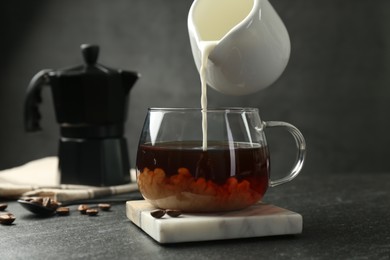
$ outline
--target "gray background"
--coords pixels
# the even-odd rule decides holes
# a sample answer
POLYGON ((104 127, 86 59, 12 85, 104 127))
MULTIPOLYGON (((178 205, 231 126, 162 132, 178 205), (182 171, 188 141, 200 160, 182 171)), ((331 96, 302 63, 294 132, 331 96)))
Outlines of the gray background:
MULTIPOLYGON (((82 63, 79 47, 80 43, 96 43, 101 46, 100 63, 112 67, 138 71, 143 75, 131 91, 130 104, 126 132, 133 165, 137 143, 147 107, 200 107, 200 82, 192 57, 188 37, 186 19, 192 0, 115 0, 43 1, 15 0, 1 3, 0 28, 0 169, 16 166, 31 160, 57 154, 58 126, 55 121, 50 89, 43 90, 43 103, 41 107, 43 132, 31 134, 25 133, 23 127, 23 105, 26 88, 34 74, 44 68, 56 69, 82 63)), ((286 70, 279 80, 268 89, 249 96, 231 97, 209 90, 209 106, 249 106, 260 108, 262 120, 284 120, 296 125, 306 137, 308 146, 308 155, 303 174, 322 174, 344 172, 389 172, 390 120, 388 114, 390 110, 390 1, 384 0, 326 0, 270 0, 283 20, 290 34, 292 45, 291 58, 286 70)), ((272 154, 272 166, 277 175, 289 168, 294 155, 290 137, 282 131, 267 131, 272 154)))

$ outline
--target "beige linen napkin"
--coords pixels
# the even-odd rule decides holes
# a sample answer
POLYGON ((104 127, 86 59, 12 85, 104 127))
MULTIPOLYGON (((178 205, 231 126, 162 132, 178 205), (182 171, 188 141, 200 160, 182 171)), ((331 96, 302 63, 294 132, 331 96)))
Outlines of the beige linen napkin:
MULTIPOLYGON (((58 164, 58 157, 47 157, 33 161, 21 166, 1 171, 0 172, 0 198, 15 199, 20 197, 33 196, 42 196, 49 197, 60 202, 66 202, 76 200, 90 199, 95 198, 128 193, 138 191, 138 187, 136 183, 131 183, 122 185, 106 187, 101 187, 78 185, 67 185, 59 183, 58 164)), ((135 171, 131 170, 130 172, 132 180, 135 180, 135 171)))

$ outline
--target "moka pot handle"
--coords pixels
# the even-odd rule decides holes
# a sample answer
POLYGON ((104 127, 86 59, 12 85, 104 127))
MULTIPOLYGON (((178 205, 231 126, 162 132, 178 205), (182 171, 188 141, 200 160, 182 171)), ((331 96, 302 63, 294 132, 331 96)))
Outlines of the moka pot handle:
POLYGON ((28 132, 33 132, 41 130, 40 123, 41 116, 39 110, 39 105, 42 101, 41 93, 42 87, 49 84, 49 73, 51 70, 46 69, 37 73, 32 79, 29 84, 27 89, 25 102, 24 107, 24 120, 25 130, 28 132))

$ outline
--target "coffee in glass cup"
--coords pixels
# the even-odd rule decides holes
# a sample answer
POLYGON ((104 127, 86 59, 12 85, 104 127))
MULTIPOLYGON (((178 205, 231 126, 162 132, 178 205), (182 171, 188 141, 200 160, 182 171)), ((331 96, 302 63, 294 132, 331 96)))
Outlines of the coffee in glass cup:
POLYGON ((258 110, 254 108, 229 108, 204 110, 196 108, 151 108, 148 112, 139 142, 136 165, 137 171, 137 180, 140 191, 146 200, 156 207, 164 209, 177 209, 186 212, 212 212, 236 210, 243 209, 260 201, 269 187, 278 185, 289 181, 296 177, 302 167, 305 157, 306 146, 304 138, 297 128, 288 123, 271 121, 267 122, 261 121, 258 110), (270 156, 264 131, 267 127, 284 127, 291 133, 296 141, 298 150, 296 163, 291 171, 286 177, 274 181, 270 180, 270 156), (207 140, 204 140, 204 134, 202 130, 202 113, 207 113, 207 140))

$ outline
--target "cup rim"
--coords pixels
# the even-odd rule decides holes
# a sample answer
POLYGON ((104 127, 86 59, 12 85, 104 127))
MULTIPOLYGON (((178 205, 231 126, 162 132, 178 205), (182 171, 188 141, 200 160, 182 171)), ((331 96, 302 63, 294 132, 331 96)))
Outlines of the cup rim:
POLYGON ((222 113, 220 112, 227 113, 227 112, 232 113, 253 112, 259 113, 258 112, 258 108, 250 107, 226 107, 208 108, 204 109, 200 108, 182 107, 169 107, 165 108, 157 107, 151 107, 147 109, 150 112, 205 112, 210 113, 208 112, 218 113, 222 113))

